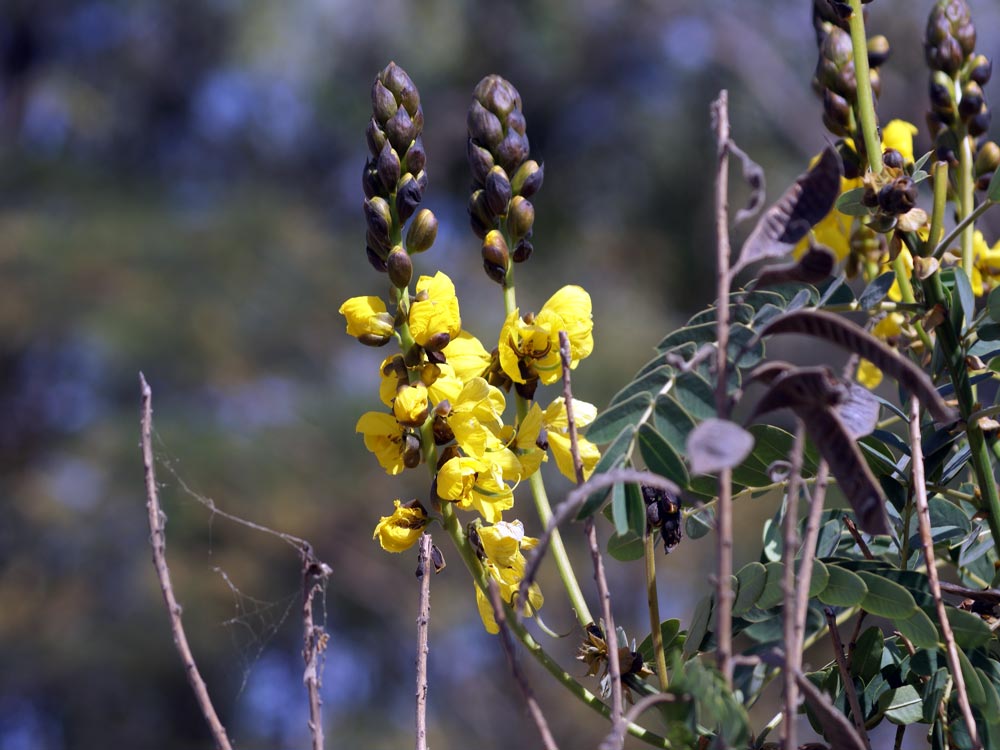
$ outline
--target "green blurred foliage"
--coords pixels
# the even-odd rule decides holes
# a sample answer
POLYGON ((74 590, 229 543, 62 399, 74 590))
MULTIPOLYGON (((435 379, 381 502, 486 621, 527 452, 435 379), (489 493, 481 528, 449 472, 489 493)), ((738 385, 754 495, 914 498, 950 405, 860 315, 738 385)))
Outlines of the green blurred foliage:
MULTIPOLYGON (((173 649, 149 554, 138 444, 138 371, 152 383, 169 557, 191 642, 227 725, 241 748, 303 747, 307 733, 305 693, 301 681, 298 559, 288 545, 214 517, 198 496, 248 519, 309 539, 334 571, 326 597, 325 715, 330 746, 388 748, 411 742, 416 585, 413 556, 388 557, 370 541, 371 529, 395 497, 427 494, 418 473, 390 482, 352 431, 361 411, 378 407, 373 378, 381 355, 344 336, 337 308, 346 296, 385 292, 364 258, 360 181, 370 81, 389 58, 404 66, 422 90, 430 185, 424 201, 442 223, 438 242, 416 271, 446 270, 458 286, 467 327, 486 341, 495 336, 503 313, 499 290, 480 272, 479 249, 465 218, 465 110, 472 85, 489 71, 512 79, 523 95, 533 156, 546 162, 546 184, 536 200, 535 256, 518 274, 522 307, 537 307, 563 283, 581 283, 594 296, 596 353, 573 375, 577 396, 601 405, 646 360, 665 331, 708 300, 712 286, 709 102, 722 85, 732 88, 734 136, 767 167, 773 187, 784 184, 824 142, 808 82, 815 57, 807 4, 792 2, 522 2, 261 1, 13 0, 0 9, 0 492, 0 748, 208 747, 207 736, 173 649)), ((432 583, 431 746, 498 748, 537 742, 495 641, 481 630, 470 585, 457 559, 432 583)), ((555 732, 569 747, 600 736, 604 725, 528 666, 555 732)), ((684 544, 662 565, 662 615, 687 618, 694 600, 688 573, 707 550, 684 544)), ((919 44, 896 43, 902 63, 884 67, 882 111, 920 122, 924 100, 907 92, 903 71, 916 69, 919 44)), ((612 563, 612 586, 625 628, 644 636, 637 571, 612 563)), ((873 7, 877 30, 895 39, 919 38, 922 17, 885 0, 873 7)), ((572 619, 549 577, 548 625, 567 631, 572 619)), ((997 10, 978 3, 981 30, 996 29, 997 10)), ((570 665, 575 643, 553 646, 570 665)))

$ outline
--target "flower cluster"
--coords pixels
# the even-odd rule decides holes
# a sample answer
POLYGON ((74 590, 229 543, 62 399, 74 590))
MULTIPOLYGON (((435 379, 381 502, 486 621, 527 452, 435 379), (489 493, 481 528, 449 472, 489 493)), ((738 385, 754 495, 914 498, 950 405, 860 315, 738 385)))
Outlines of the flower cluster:
MULTIPOLYGON (((367 448, 390 476, 426 464, 433 475, 428 503, 395 501, 395 512, 380 519, 373 536, 387 552, 401 552, 413 546, 430 522, 442 519, 453 508, 474 513, 474 545, 485 574, 496 581, 506 602, 512 604, 525 568, 523 552, 535 544, 518 521, 505 521, 503 515, 514 507, 514 489, 536 473, 551 451, 560 472, 575 480, 566 405, 561 396, 544 408, 533 399, 537 383, 552 384, 560 379, 559 332, 569 335, 572 368, 593 351, 591 298, 580 286, 566 286, 554 293, 537 314, 510 309, 492 352, 463 327, 458 296, 452 280, 442 271, 419 277, 411 294, 412 255, 428 249, 436 234, 436 223, 428 210, 415 211, 426 184, 420 135, 423 119, 415 86, 399 67, 391 63, 377 78, 372 93, 373 115, 369 128, 370 156, 364 174, 368 257, 377 270, 387 272, 391 285, 388 301, 376 295, 355 296, 340 306, 348 334, 365 344, 381 346, 395 339, 401 350, 384 358, 378 370, 378 392, 385 409, 364 413, 355 425, 367 448), (505 419, 509 391, 516 385, 519 417, 512 424, 505 419), (409 219, 405 246, 398 242, 409 219)), ((541 168, 529 161, 519 96, 509 83, 493 75, 477 86, 470 124, 470 150, 480 161, 495 160, 481 180, 476 205, 488 200, 490 227, 479 236, 505 236, 520 247, 528 242, 533 211, 524 197, 541 186, 541 168)), ((600 457, 597 447, 581 436, 577 443, 585 477, 590 475, 600 457)), ((597 416, 593 405, 573 400, 575 425, 583 428, 597 416)), ((484 592, 476 590, 479 609, 488 631, 496 633, 496 624, 484 592)), ((524 608, 527 615, 542 606, 542 593, 532 584, 524 608)))

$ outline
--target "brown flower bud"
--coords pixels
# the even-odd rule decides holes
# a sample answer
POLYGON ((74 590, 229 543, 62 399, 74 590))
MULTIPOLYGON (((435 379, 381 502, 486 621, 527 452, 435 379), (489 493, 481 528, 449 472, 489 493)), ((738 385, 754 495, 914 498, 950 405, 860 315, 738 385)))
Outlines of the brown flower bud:
POLYGON ((877 35, 872 37, 868 40, 867 47, 869 65, 875 68, 880 67, 890 57, 890 46, 887 38, 883 35, 877 35))
POLYGON ((973 81, 970 81, 962 87, 962 95, 958 108, 960 117, 964 120, 968 119, 981 111, 985 102, 981 87, 973 81))
POLYGON ((394 192, 396 188, 396 184, 400 177, 400 160, 396 152, 387 141, 379 155, 376 165, 379 178, 382 185, 386 193, 394 192))
POLYGON ((511 197, 511 185, 506 173, 500 166, 494 166, 486 177, 484 193, 490 212, 494 215, 499 216, 506 213, 511 197))
POLYGON ((369 262, 376 271, 385 272, 387 271, 387 267, 385 259, 375 250, 369 245, 366 248, 366 255, 369 262))
POLYGON ((878 198, 879 207, 886 213, 894 215, 906 213, 915 206, 917 195, 917 186, 910 177, 902 176, 894 180, 879 191, 878 198))
POLYGON ((371 92, 372 110, 375 118, 377 122, 384 125, 396 112, 398 108, 396 100, 392 93, 388 90, 377 77, 373 84, 371 92))
POLYGON ((388 90, 392 92, 396 101, 404 106, 412 116, 419 107, 419 94, 415 85, 406 72, 394 62, 390 62, 383 70, 379 76, 388 90))
POLYGON ((986 141, 979 149, 975 159, 974 170, 977 177, 987 174, 992 174, 1000 165, 1000 147, 994 141, 986 141))
POLYGON ((984 55, 980 54, 972 60, 969 75, 969 79, 977 83, 981 86, 985 86, 991 78, 992 66, 991 60, 984 55))
POLYGON ((390 208, 385 199, 379 196, 375 196, 366 200, 363 205, 367 225, 369 230, 375 238, 379 239, 388 238, 392 221, 390 208))
POLYGON ((405 242, 407 250, 411 255, 428 250, 433 244, 436 238, 438 227, 437 219, 431 211, 425 208, 420 210, 415 216, 408 229, 405 242))
POLYGON ((435 414, 432 423, 432 431, 435 444, 439 446, 449 444, 454 438, 454 434, 445 416, 435 414))
POLYGON ((904 156, 897 150, 890 148, 883 151, 883 162, 886 167, 898 169, 902 169, 905 164, 904 156))
POLYGON ((501 284, 505 282, 507 272, 509 264, 509 250, 503 235, 497 230, 491 230, 485 236, 482 247, 482 253, 484 269, 491 280, 501 284))
POLYGON ((511 180, 511 187, 514 194, 529 198, 533 195, 541 188, 544 176, 544 167, 533 160, 528 159, 517 170, 511 180))
POLYGON ((496 146, 495 155, 500 165, 510 174, 514 173, 529 155, 530 151, 527 136, 510 130, 500 143, 496 146))
POLYGON ((976 138, 988 132, 991 120, 991 110, 984 108, 977 114, 971 117, 967 124, 967 129, 970 136, 976 138))
POLYGON ((426 156, 421 136, 417 136, 411 144, 404 157, 404 171, 416 174, 420 172, 425 168, 426 156))
POLYGON ((472 137, 467 140, 467 158, 472 174, 474 185, 480 187, 484 186, 487 176, 494 165, 494 160, 492 155, 488 149, 478 144, 472 137))
POLYGON ((384 129, 389 141, 398 153, 405 153, 413 140, 418 133, 418 129, 405 107, 400 107, 396 112, 386 123, 384 129))
POLYGON ((485 108, 478 101, 474 101, 469 109, 467 117, 467 126, 470 137, 491 149, 495 148, 500 142, 503 137, 503 127, 497 116, 485 108))
POLYGON ((365 166, 363 170, 362 181, 362 186, 364 194, 366 198, 371 198, 379 194, 382 190, 382 185, 379 179, 377 168, 372 160, 366 160, 365 166))
POLYGON ((407 287, 412 277, 413 268, 411 259, 401 246, 396 246, 389 254, 386 262, 389 278, 393 286, 401 289, 407 287))
POLYGON ((471 194, 468 208, 469 212, 471 226, 478 237, 485 238, 486 233, 495 227, 496 221, 496 216, 492 214, 488 206, 484 190, 476 190, 471 194))
POLYGON ((422 189, 418 180, 408 173, 401 178, 396 189, 396 198, 395 200, 398 218, 401 223, 405 223, 413 214, 422 199, 422 189))
POLYGON ((377 157, 386 141, 386 135, 373 116, 370 120, 366 129, 366 140, 370 153, 373 158, 377 157))
POLYGON ((483 78, 476 86, 473 93, 474 98, 486 108, 500 116, 505 118, 514 110, 520 110, 522 105, 520 96, 516 89, 511 83, 500 76, 492 74, 483 78))
POLYGON ((408 432, 404 439, 404 445, 402 453, 404 466, 407 468, 414 468, 420 464, 422 460, 422 456, 419 437, 413 434, 408 432))
POLYGON ((523 239, 518 242, 512 255, 512 260, 516 263, 522 263, 529 259, 533 252, 533 244, 527 239, 523 239))
POLYGON ((521 196, 517 196, 511 201, 507 219, 507 229, 514 242, 526 237, 531 232, 534 220, 534 208, 530 201, 521 196))

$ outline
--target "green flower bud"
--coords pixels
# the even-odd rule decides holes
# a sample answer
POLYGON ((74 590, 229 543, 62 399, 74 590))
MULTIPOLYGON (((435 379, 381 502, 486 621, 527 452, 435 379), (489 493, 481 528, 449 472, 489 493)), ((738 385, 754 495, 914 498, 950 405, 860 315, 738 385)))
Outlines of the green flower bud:
POLYGON ((507 219, 507 230, 515 242, 529 235, 532 229, 535 216, 533 204, 522 196, 517 196, 511 201, 507 219))
POLYGON ((992 64, 991 60, 984 55, 981 54, 974 57, 970 64, 969 79, 976 82, 981 86, 985 86, 991 78, 992 64))
POLYGON ((379 238, 388 238, 392 221, 390 208, 385 199, 379 196, 375 196, 366 200, 363 205, 366 220, 368 228, 374 237, 379 238))
POLYGON ((970 81, 962 87, 962 97, 959 103, 959 114, 962 119, 965 120, 979 113, 983 108, 985 101, 981 87, 973 81, 970 81))
POLYGON ((502 234, 497 230, 491 230, 485 236, 482 247, 482 255, 485 270, 490 279, 500 284, 504 284, 509 264, 509 250, 502 234))
POLYGON ((398 106, 395 98, 392 94, 377 77, 373 84, 371 93, 372 105, 372 110, 376 121, 383 125, 396 113, 398 106))
POLYGON ((396 246, 389 254, 386 262, 389 278, 393 286, 401 289, 407 287, 412 277, 413 268, 411 259, 401 246, 396 246))
POLYGON ((404 161, 404 171, 416 174, 424 170, 426 159, 422 138, 418 135, 413 141, 405 154, 404 161))
POLYGON ((498 216, 505 214, 511 198, 511 185, 506 173, 500 166, 494 166, 486 177, 484 194, 491 213, 498 216))
POLYGON ((526 198, 529 198, 537 192, 541 187, 544 176, 544 167, 533 160, 527 160, 518 168, 511 180, 511 187, 513 192, 526 198))
POLYGON ((491 149, 495 148, 503 138, 503 127, 496 115, 489 111, 478 102, 474 101, 469 109, 467 117, 467 126, 470 137, 491 149))
POLYGON ((400 107, 392 117, 386 122, 384 130, 392 146, 400 153, 405 153, 413 140, 419 132, 417 127, 405 107, 400 107))
POLYGON ((868 59, 870 67, 879 67, 886 62, 890 55, 890 46, 887 38, 883 35, 877 35, 870 38, 867 45, 868 59))
POLYGON ((533 244, 526 238, 518 242, 512 255, 512 260, 516 263, 521 263, 527 261, 533 253, 533 244))
POLYGON ((982 111, 970 118, 967 124, 967 128, 969 135, 975 138, 985 134, 989 130, 991 119, 991 114, 990 110, 984 108, 982 111))
POLYGON ((994 141, 987 141, 981 145, 975 159, 974 170, 977 177, 987 174, 992 174, 1000 165, 1000 147, 994 141))
POLYGON ((379 178, 382 185, 386 193, 390 193, 394 191, 399 180, 401 167, 399 158, 397 153, 387 141, 378 157, 376 165, 379 178))
POLYGON ((405 223, 413 214, 422 199, 422 190, 419 183, 419 180, 409 173, 402 177, 397 186, 396 191, 396 208, 400 223, 405 223))
POLYGON ((467 142, 467 158, 473 178, 474 185, 478 187, 485 185, 486 178, 490 171, 494 165, 494 160, 492 155, 487 148, 482 147, 473 138, 469 138, 467 142))
POLYGON ((406 237, 406 248, 410 254, 424 252, 432 246, 436 238, 438 227, 438 221, 432 212, 424 207, 416 214, 409 226, 406 237))

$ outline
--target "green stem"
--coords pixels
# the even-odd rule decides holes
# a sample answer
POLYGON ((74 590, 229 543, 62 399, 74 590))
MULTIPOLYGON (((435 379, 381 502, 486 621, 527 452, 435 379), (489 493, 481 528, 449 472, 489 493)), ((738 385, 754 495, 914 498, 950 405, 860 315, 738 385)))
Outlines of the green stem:
MULTIPOLYGON (((897 254, 896 258, 892 261, 892 265, 900 291, 902 301, 907 304, 915 304, 915 298, 908 271, 903 260, 902 254, 897 254)), ((913 324, 917 334, 924 346, 927 352, 933 352, 933 343, 924 328, 920 320, 915 320, 913 324)))
POLYGON ((849 27, 853 50, 853 57, 857 87, 857 100, 856 105, 869 165, 872 171, 877 174, 882 173, 882 151, 878 132, 869 70, 867 44, 861 0, 849 0, 852 12, 849 21, 849 27))
POLYGON ((936 161, 932 167, 933 183, 933 203, 928 237, 921 247, 921 255, 925 257, 938 255, 937 247, 943 230, 944 215, 947 199, 948 171, 948 161, 936 161))
POLYGON ((651 636, 657 673, 661 691, 665 691, 669 683, 662 636, 656 579, 655 550, 655 536, 652 529, 647 528, 645 540, 644 553, 648 608, 651 628, 651 636))
POLYGON ((933 253, 934 257, 940 258, 954 240, 963 234, 967 230, 970 236, 972 236, 972 227, 977 220, 991 207, 997 202, 987 199, 972 210, 968 215, 964 216, 961 220, 943 240, 935 246, 933 253))
MULTIPOLYGON (((957 217, 960 222, 974 213, 973 147, 972 139, 964 131, 964 126, 959 134, 959 166, 957 176, 958 200, 956 201, 957 217)), ((974 264, 973 222, 965 224, 961 236, 962 266, 971 283, 974 264)), ((960 86, 956 80, 956 91, 961 91, 960 86)))
MULTIPOLYGON (((506 624, 511 631, 539 663, 562 685, 585 704, 610 720, 611 710, 600 698, 587 689, 561 667, 528 632, 505 603, 507 613, 506 624)), ((488 596, 489 585, 484 571, 478 560, 450 503, 445 503, 442 508, 442 525, 454 543, 460 554, 476 585, 488 596)), ((626 725, 629 733, 652 746, 662 748, 671 748, 670 741, 631 722, 626 725)))

